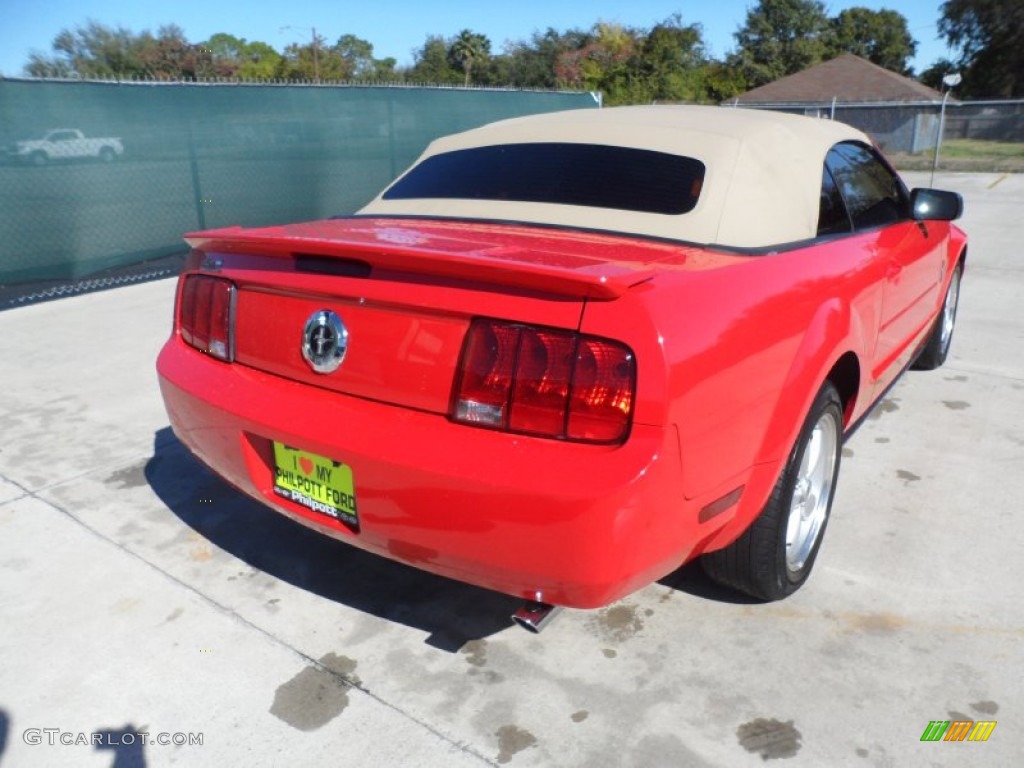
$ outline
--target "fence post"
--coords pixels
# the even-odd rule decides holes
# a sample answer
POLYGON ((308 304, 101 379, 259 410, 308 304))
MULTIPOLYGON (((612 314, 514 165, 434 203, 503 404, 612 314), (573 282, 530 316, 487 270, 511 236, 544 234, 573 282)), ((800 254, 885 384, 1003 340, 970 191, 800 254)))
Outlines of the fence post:
POLYGON ((929 186, 934 186, 934 179, 939 159, 939 155, 944 128, 945 109, 949 94, 948 88, 943 94, 940 110, 940 116, 933 160, 933 164, 929 186))
POLYGON ((390 166, 390 180, 394 180, 397 176, 397 164, 393 97, 391 89, 388 89, 387 96, 388 134, 388 139, 390 166))
POLYGON ((203 207, 196 150, 191 120, 188 121, 188 146, 191 177, 194 201, 199 229, 206 229, 205 214, 203 207))

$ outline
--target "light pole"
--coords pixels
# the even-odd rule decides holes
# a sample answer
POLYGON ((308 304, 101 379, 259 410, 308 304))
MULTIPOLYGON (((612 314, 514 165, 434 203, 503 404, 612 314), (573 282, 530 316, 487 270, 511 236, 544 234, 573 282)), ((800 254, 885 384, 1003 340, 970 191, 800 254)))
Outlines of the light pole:
POLYGON ((940 109, 940 119, 937 134, 933 162, 933 166, 929 186, 934 186, 934 179, 939 159, 939 155, 944 129, 945 110, 948 98, 952 88, 959 84, 962 80, 962 76, 958 73, 952 73, 944 76, 942 80, 943 85, 947 87, 944 89, 940 109))
MULTIPOLYGON (((312 47, 314 62, 314 82, 319 83, 318 43, 315 27, 311 27, 312 41, 312 47)), ((288 30, 294 29, 296 28, 289 25, 287 26, 279 27, 279 33, 288 30)))

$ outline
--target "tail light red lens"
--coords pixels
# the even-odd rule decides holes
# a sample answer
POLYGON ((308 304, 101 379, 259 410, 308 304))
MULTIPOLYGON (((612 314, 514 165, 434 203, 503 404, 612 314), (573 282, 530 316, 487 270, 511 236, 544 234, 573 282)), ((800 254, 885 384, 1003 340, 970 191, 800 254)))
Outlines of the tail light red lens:
POLYGON ((179 327, 182 339, 190 345, 219 359, 230 362, 234 355, 234 310, 236 290, 234 284, 227 280, 203 275, 190 275, 185 277, 181 295, 179 318, 179 327))
POLYGON ((501 427, 507 424, 508 403, 513 372, 518 351, 519 330, 511 326, 475 321, 467 337, 461 359, 459 371, 461 385, 456 388, 461 391, 456 399, 454 416, 456 420, 488 426, 501 427))
POLYGON ((520 433, 597 443, 617 443, 625 440, 631 423, 636 380, 636 367, 632 351, 620 343, 567 331, 478 319, 471 324, 465 343, 455 384, 451 416, 456 421, 520 433))
POLYGON ((625 347, 590 338, 581 338, 578 346, 567 430, 568 436, 573 439, 603 442, 616 440, 621 433, 623 414, 631 414, 635 384, 635 364, 631 353, 625 347))
POLYGON ((520 342, 509 416, 509 429, 513 431, 555 435, 564 432, 576 337, 566 332, 523 328, 520 332, 520 342))

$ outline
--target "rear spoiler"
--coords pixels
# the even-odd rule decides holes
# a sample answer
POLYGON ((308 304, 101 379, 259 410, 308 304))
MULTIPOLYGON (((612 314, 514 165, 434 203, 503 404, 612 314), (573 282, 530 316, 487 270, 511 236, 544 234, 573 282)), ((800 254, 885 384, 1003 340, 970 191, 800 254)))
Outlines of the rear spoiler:
POLYGON ((440 221, 432 222, 368 218, 346 218, 255 229, 232 227, 186 234, 185 241, 198 251, 277 256, 311 255, 361 260, 374 267, 392 271, 460 279, 581 298, 611 300, 623 295, 630 287, 652 278, 650 246, 621 238, 569 232, 556 233, 516 226, 473 225, 440 221), (574 253, 572 246, 592 241, 599 247, 580 250, 603 254, 597 257, 574 253), (619 258, 611 261, 606 254, 613 251, 619 258), (631 260, 629 250, 636 249, 631 260))

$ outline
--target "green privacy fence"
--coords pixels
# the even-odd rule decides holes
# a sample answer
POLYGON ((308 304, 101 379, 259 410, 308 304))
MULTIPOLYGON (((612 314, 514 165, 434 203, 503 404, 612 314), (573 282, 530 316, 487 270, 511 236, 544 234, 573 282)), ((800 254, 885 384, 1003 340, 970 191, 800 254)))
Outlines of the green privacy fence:
POLYGON ((186 84, 0 80, 0 145, 4 152, 0 169, 0 284, 76 277, 181 251, 183 232, 230 225, 256 226, 320 218, 353 212, 410 164, 432 138, 510 116, 598 106, 590 93, 438 88, 221 84, 186 84))

